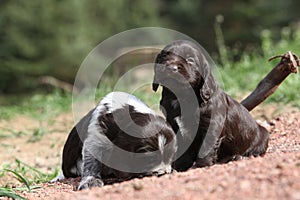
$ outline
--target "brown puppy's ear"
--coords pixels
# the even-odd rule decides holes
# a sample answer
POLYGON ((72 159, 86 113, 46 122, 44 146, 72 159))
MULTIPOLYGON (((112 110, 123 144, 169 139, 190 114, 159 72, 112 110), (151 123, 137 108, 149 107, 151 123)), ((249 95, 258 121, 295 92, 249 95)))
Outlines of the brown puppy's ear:
POLYGON ((210 98, 212 90, 211 89, 205 81, 200 90, 200 95, 204 102, 205 101, 206 101, 210 98))
POLYGON ((159 86, 159 84, 157 83, 152 83, 152 90, 156 92, 159 86))
POLYGON ((210 98, 213 94, 216 89, 216 84, 214 79, 210 71, 210 69, 208 63, 205 62, 202 67, 201 70, 202 68, 201 72, 203 80, 202 86, 200 88, 200 95, 204 102, 205 101, 206 101, 210 99, 210 98))
MULTIPOLYGON (((158 67, 157 64, 160 63, 163 56, 163 51, 164 53, 163 49, 156 57, 155 61, 154 70, 154 72, 157 67, 158 67)), ((152 85, 152 90, 156 92, 159 86, 159 83, 157 79, 155 73, 154 75, 154 79, 152 85)))
MULTIPOLYGON (((160 65, 163 61, 164 59, 167 54, 167 52, 163 50, 158 54, 157 55, 155 59, 154 72, 155 70, 156 68, 161 67, 157 65, 160 65)), ((155 76, 158 76, 154 73, 154 79, 152 85, 152 89, 155 93, 156 92, 159 86, 159 82, 157 77, 155 76)))

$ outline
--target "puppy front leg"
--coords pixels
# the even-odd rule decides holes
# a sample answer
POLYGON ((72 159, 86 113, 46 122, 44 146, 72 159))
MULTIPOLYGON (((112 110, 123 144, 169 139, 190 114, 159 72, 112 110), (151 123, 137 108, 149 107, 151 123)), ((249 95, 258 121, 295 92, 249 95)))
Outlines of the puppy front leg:
POLYGON ((205 138, 208 138, 205 140, 204 141, 198 153, 198 154, 194 167, 205 167, 213 165, 217 162, 218 158, 218 152, 221 145, 222 141, 224 138, 222 137, 218 138, 218 135, 215 135, 211 134, 205 138))
POLYGON ((84 148, 83 151, 83 163, 81 179, 80 183, 78 187, 78 190, 87 189, 94 187, 102 187, 104 184, 102 180, 101 179, 101 173, 100 175, 101 169, 101 162, 91 154, 88 148, 84 148))

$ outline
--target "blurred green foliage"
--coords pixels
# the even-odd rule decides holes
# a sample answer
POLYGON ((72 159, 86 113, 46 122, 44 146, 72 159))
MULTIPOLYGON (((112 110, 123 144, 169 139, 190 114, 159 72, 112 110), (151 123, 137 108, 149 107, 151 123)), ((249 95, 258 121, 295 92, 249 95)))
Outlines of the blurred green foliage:
MULTIPOLYGON (((300 1, 290 0, 276 0, 272 1, 258 0, 213 0, 209 1, 201 0, 197 1, 189 0, 150 0, 89 0, 85 1, 75 0, 29 0, 0 0, 0 94, 19 93, 26 93, 40 89, 38 77, 45 75, 52 76, 72 84, 78 68, 85 57, 97 44, 109 37, 122 31, 134 28, 148 26, 159 26, 177 30, 190 36, 195 39, 201 44, 212 54, 220 50, 224 53, 225 48, 221 49, 216 36, 217 30, 223 30, 223 45, 231 49, 228 55, 219 60, 217 56, 213 56, 226 65, 223 60, 237 61, 241 59, 243 50, 253 51, 262 55, 266 51, 262 48, 274 48, 261 43, 264 36, 260 34, 267 29, 272 35, 271 41, 279 41, 282 31, 288 26, 292 37, 295 32, 300 14, 297 9, 300 5, 300 1), (219 29, 216 29, 215 22, 216 16, 220 16, 219 29)), ((286 38, 286 43, 292 38, 286 38)), ((284 49, 282 54, 288 49, 284 49)))
MULTIPOLYGON (((298 42, 300 39, 300 30, 293 33, 291 28, 282 28, 279 40, 277 41, 272 40, 273 36, 271 31, 267 30, 262 31, 261 36, 261 44, 260 48, 263 53, 258 53, 254 51, 242 53, 240 60, 235 62, 227 61, 229 65, 218 68, 222 75, 222 80, 225 91, 234 97, 240 99, 248 94, 255 89, 260 80, 262 80, 272 68, 276 66, 280 59, 276 59, 270 62, 267 59, 275 55, 281 55, 285 53, 289 50, 296 53, 300 52, 300 47, 298 42)), ((300 89, 300 81, 299 74, 290 74, 280 85, 275 93, 268 98, 265 102, 272 102, 286 104, 290 104, 299 108, 300 108, 300 93, 298 92, 300 89)), ((233 54, 227 53, 231 56, 233 54)))
POLYGON ((98 1, 94 0, 85 1, 77 0, 45 0, 47 1, 34 0, 26 1, 22 0, 10 1, 0 1, 0 89, 0 93, 17 93, 35 89, 37 77, 41 75, 49 75, 72 83, 78 67, 88 53, 99 43, 112 35, 128 29, 143 26, 153 26, 157 25, 158 19, 158 7, 150 1, 141 0, 125 0, 123 1, 111 0, 98 1))
MULTIPOLYGON (((44 131, 43 123, 49 123, 58 115, 63 112, 67 112, 71 110, 72 96, 70 93, 64 93, 60 91, 56 90, 49 94, 41 94, 37 93, 32 95, 22 95, 24 96, 16 95, 7 95, 1 98, 0 99, 0 115, 0 121, 3 119, 10 119, 18 115, 25 115, 35 119, 40 122, 40 126, 37 132, 44 131)), ((0 134, 1 132, 1 127, 0 128, 0 134)))
POLYGON ((212 0, 208 1, 202 0, 195 1, 189 0, 164 0, 162 4, 161 13, 162 17, 167 19, 170 27, 187 34, 196 40, 210 52, 211 52, 217 48, 214 25, 215 17, 219 15, 223 16, 222 28, 224 33, 224 37, 228 46, 244 49, 259 48, 260 41, 260 35, 263 30, 268 29, 272 32, 275 39, 279 39, 281 30, 284 27, 291 26, 295 27, 299 21, 300 13, 297 11, 300 5, 300 1, 290 0, 276 0, 272 1, 260 0, 212 0))

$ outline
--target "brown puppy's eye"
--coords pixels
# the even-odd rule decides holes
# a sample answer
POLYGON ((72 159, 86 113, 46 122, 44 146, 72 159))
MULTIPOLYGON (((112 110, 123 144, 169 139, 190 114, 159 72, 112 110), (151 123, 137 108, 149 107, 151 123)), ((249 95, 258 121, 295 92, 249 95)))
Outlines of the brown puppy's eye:
POLYGON ((186 62, 189 64, 194 64, 195 63, 195 59, 192 57, 190 57, 186 59, 186 62))
POLYGON ((183 64, 178 64, 178 69, 180 70, 184 68, 183 64))

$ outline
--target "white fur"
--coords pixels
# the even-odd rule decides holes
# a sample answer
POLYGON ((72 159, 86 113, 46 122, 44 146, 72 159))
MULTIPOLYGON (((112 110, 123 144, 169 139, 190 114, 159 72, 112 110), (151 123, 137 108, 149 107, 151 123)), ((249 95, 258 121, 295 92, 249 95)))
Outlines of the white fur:
POLYGON ((99 104, 95 109, 92 114, 92 116, 90 120, 90 122, 88 126, 88 137, 91 134, 96 135, 103 132, 102 131, 102 130, 99 124, 98 119, 99 116, 101 112, 105 110, 105 106, 101 104, 101 105, 99 104))
POLYGON ((84 184, 90 182, 88 181, 95 178, 92 176, 87 176, 83 178, 82 179, 80 183, 79 187, 84 184))
MULTIPOLYGON (((91 150, 93 146, 94 148, 97 147, 97 148, 102 147, 111 148, 112 144, 113 145, 109 139, 105 136, 101 127, 99 124, 98 118, 100 114, 105 108, 106 107, 102 104, 101 103, 102 101, 100 103, 93 112, 92 115, 89 126, 88 127, 88 136, 85 141, 84 143, 84 147, 88 147, 86 145, 92 146, 91 147, 87 149, 91 150)), ((98 149, 94 151, 99 151, 99 149, 98 149)), ((103 100, 106 100, 105 97, 103 100)))
POLYGON ((188 57, 186 60, 187 63, 190 64, 195 64, 195 61, 193 57, 188 57))
POLYGON ((102 180, 98 179, 94 178, 96 177, 90 176, 85 176, 87 177, 82 177, 81 181, 78 187, 78 190, 83 189, 88 189, 88 187, 93 187, 97 186, 98 187, 102 187, 103 185, 103 184, 102 180), (92 183, 94 184, 90 186, 88 186, 90 184, 92 183), (87 186, 85 186, 83 185, 87 184, 87 186), (98 185, 93 185, 95 184, 96 184, 98 185))
POLYGON ((167 164, 163 162, 160 162, 162 163, 151 170, 152 172, 156 172, 160 175, 166 173, 171 173, 172 169, 171 165, 169 164, 167 164))
POLYGON ((72 167, 70 170, 71 173, 74 174, 78 175, 79 177, 82 173, 82 165, 83 163, 81 159, 78 159, 76 165, 77 166, 72 167))
POLYGON ((162 153, 163 153, 164 147, 166 143, 166 139, 165 136, 160 134, 158 137, 158 145, 159 149, 161 152, 162 153))
POLYGON ((181 117, 177 116, 179 117, 174 118, 179 128, 179 131, 182 136, 184 136, 186 131, 184 127, 184 125, 181 119, 181 117))
POLYGON ((140 100, 134 96, 124 92, 111 92, 103 98, 100 102, 97 107, 101 106, 100 107, 104 106, 104 103, 108 108, 108 113, 110 113, 114 111, 123 107, 127 104, 128 105, 130 105, 134 107, 136 111, 143 113, 153 113, 153 111, 144 103, 140 100))
MULTIPOLYGON (((98 159, 101 159, 101 155, 99 155, 99 151, 103 154, 104 150, 106 155, 111 155, 106 152, 112 150, 113 146, 113 144, 104 134, 102 129, 99 124, 98 118, 100 114, 105 108, 103 105, 99 105, 101 106, 97 106, 97 107, 92 114, 92 119, 91 117, 90 123, 88 127, 88 136, 85 141, 83 145, 83 149, 86 149, 95 157, 98 159)), ((84 159, 84 150, 82 152, 84 159)))
POLYGON ((65 177, 62 172, 60 173, 59 173, 56 177, 49 181, 52 183, 58 181, 66 179, 65 178, 65 177))
MULTIPOLYGON (((148 106, 135 97, 129 94, 122 92, 114 92, 110 93, 102 99, 96 108, 93 112, 88 128, 88 135, 83 145, 83 149, 82 154, 85 159, 85 152, 87 152, 100 161, 105 157, 104 159, 110 159, 111 155, 115 149, 114 148, 114 144, 105 136, 101 127, 98 119, 102 112, 110 113, 127 105, 132 105, 137 112, 149 114, 156 114, 148 106)), ((151 171, 156 172, 160 174, 165 173, 171 173, 171 165, 160 162, 162 163, 151 170, 151 171)), ((158 135, 158 143, 159 149, 162 154, 166 144, 166 139, 164 135, 158 135)), ((142 148, 147 148, 146 146, 142 148)))
MULTIPOLYGON (((105 155, 105 157, 110 156, 113 149, 113 144, 106 136, 101 133, 88 132, 90 133, 84 143, 83 148, 83 149, 88 150, 91 155, 100 161, 101 161, 103 155, 105 155)), ((84 152, 85 151, 82 151, 83 155, 83 159, 85 157, 84 152)))
MULTIPOLYGON (((172 169, 171 165, 169 164, 167 164, 162 161, 158 166, 154 167, 151 171, 153 172, 157 172, 158 174, 171 173, 172 169)), ((158 137, 158 146, 161 153, 161 154, 165 153, 163 152, 166 144, 166 138, 165 136, 160 134, 158 137)))

